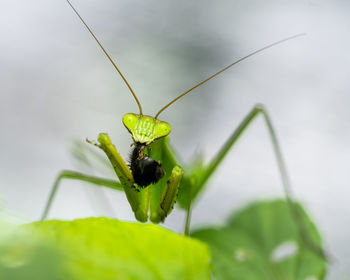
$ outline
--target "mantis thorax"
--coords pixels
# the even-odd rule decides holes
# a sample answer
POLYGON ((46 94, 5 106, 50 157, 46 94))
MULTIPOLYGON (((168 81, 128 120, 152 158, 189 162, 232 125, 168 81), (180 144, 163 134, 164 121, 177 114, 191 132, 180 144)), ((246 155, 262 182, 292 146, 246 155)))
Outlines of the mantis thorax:
POLYGON ((148 145, 160 138, 167 136, 171 131, 171 127, 169 123, 162 121, 150 116, 131 113, 128 113, 123 116, 123 123, 124 125, 132 136, 135 143, 139 143, 143 144, 148 145))

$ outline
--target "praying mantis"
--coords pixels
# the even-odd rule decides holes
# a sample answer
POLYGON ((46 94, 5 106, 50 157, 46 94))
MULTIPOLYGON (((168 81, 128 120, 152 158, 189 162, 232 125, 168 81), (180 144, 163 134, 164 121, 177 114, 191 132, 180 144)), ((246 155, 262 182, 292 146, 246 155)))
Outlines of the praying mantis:
POLYGON ((169 136, 172 125, 158 118, 161 113, 181 98, 233 66, 254 55, 274 46, 304 35, 298 34, 275 42, 253 52, 235 61, 184 92, 160 109, 154 117, 143 114, 142 106, 128 81, 87 24, 69 0, 66 0, 75 13, 99 46, 127 86, 138 106, 139 113, 128 113, 124 115, 122 121, 127 130, 131 135, 133 140, 131 156, 128 165, 121 156, 106 133, 100 133, 96 142, 87 139, 87 143, 94 145, 105 153, 111 164, 119 180, 118 181, 97 177, 69 170, 65 170, 60 173, 55 181, 45 207, 41 220, 46 219, 48 215, 53 201, 62 180, 67 179, 85 181, 101 187, 105 187, 124 192, 137 220, 144 223, 149 220, 154 223, 164 222, 166 218, 171 212, 176 201, 181 208, 185 209, 186 215, 184 235, 189 235, 192 204, 204 189, 213 174, 231 149, 240 137, 257 117, 262 116, 271 139, 287 202, 290 206, 290 210, 302 237, 312 250, 324 257, 324 251, 310 241, 295 206, 286 167, 272 122, 268 112, 264 105, 260 104, 255 105, 233 132, 215 156, 206 165, 199 159, 195 159, 188 169, 184 170, 169 142, 169 136))

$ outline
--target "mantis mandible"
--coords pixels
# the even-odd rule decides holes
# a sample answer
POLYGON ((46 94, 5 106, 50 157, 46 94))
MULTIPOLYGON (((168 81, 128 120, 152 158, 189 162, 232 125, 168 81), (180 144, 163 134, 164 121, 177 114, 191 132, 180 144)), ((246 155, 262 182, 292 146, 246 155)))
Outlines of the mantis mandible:
POLYGON ((169 142, 168 136, 171 130, 171 125, 158 119, 159 115, 173 103, 228 69, 246 59, 271 47, 304 35, 298 34, 275 42, 253 52, 235 61, 181 94, 159 110, 154 117, 143 114, 141 105, 135 93, 122 73, 100 42, 69 0, 66 0, 112 64, 128 88, 136 102, 139 110, 138 114, 128 113, 123 116, 123 124, 132 136, 133 142, 133 148, 129 161, 129 166, 122 158, 106 133, 100 133, 96 142, 87 139, 87 142, 103 150, 110 162, 120 182, 68 170, 62 171, 57 177, 52 189, 41 218, 42 220, 46 219, 58 188, 62 179, 69 179, 85 181, 96 185, 124 191, 134 213, 136 219, 141 222, 145 222, 149 219, 154 223, 163 222, 173 209, 175 201, 179 201, 179 206, 187 211, 185 226, 185 235, 189 234, 191 207, 192 203, 203 189, 213 173, 239 138, 247 128, 258 116, 262 116, 267 127, 272 143, 282 181, 283 188, 293 216, 302 237, 313 251, 324 256, 323 249, 313 245, 308 238, 293 201, 289 179, 274 128, 268 113, 264 105, 260 104, 255 105, 227 140, 223 146, 209 163, 205 165, 199 160, 194 160, 188 171, 183 170, 169 142))

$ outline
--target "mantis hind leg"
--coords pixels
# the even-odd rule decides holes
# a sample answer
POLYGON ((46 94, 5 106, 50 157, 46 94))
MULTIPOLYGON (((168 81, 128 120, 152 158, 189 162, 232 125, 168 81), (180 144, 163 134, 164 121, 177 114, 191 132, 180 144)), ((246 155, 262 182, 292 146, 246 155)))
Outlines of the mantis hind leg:
POLYGON ((283 158, 277 137, 270 118, 265 107, 262 105, 256 105, 256 110, 263 115, 273 145, 273 149, 275 154, 284 190, 289 207, 292 215, 294 219, 299 232, 301 238, 304 242, 307 247, 316 254, 320 256, 325 259, 327 259, 326 254, 323 249, 314 243, 307 231, 307 228, 295 203, 289 178, 287 171, 285 162, 283 158))
POLYGON ((123 185, 113 180, 98 177, 92 176, 77 172, 68 170, 65 170, 60 172, 56 179, 52 188, 44 210, 40 220, 45 220, 47 217, 51 208, 54 198, 60 185, 62 179, 66 179, 83 181, 91 183, 99 186, 103 186, 111 188, 117 190, 123 190, 123 185))
POLYGON ((274 152, 281 177, 283 187, 290 210, 292 216, 296 224, 297 229, 303 242, 311 251, 325 259, 327 259, 326 255, 323 249, 316 245, 308 234, 306 226, 301 218, 301 214, 295 204, 292 192, 291 186, 286 167, 272 122, 265 106, 261 104, 257 104, 253 108, 247 115, 236 129, 231 135, 224 145, 205 169, 206 169, 201 179, 197 182, 188 204, 187 217, 185 227, 185 232, 189 232, 191 202, 203 188, 205 184, 232 147, 251 123, 257 116, 262 115, 267 126, 272 143, 274 152))
POLYGON ((283 158, 279 143, 269 115, 264 105, 258 104, 254 108, 251 112, 256 111, 256 114, 262 114, 268 129, 269 134, 272 142, 273 148, 280 174, 284 190, 291 214, 294 219, 301 238, 306 246, 307 247, 316 254, 320 256, 325 259, 328 259, 323 249, 314 243, 307 231, 306 225, 304 223, 299 210, 295 203, 289 178, 287 171, 285 162, 283 158))

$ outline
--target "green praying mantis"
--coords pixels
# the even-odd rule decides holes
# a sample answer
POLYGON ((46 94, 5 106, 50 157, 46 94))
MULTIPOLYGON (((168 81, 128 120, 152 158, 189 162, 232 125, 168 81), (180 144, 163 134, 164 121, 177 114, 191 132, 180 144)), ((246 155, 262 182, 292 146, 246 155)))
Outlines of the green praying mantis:
POLYGON ((246 59, 269 48, 305 34, 298 34, 270 44, 239 59, 225 67, 181 94, 159 110, 154 117, 143 114, 141 105, 136 95, 125 77, 89 27, 71 3, 67 0, 68 3, 92 36, 119 74, 130 91, 138 106, 139 114, 128 113, 123 116, 123 124, 131 135, 133 140, 133 148, 128 165, 120 155, 107 134, 100 133, 96 142, 87 139, 87 142, 101 149, 107 156, 120 182, 113 180, 92 176, 78 172, 67 170, 61 172, 56 179, 45 207, 41 220, 46 219, 62 179, 68 179, 84 181, 97 185, 125 192, 127 198, 137 221, 144 222, 149 220, 154 223, 164 222, 166 218, 171 212, 176 201, 187 212, 184 229, 185 235, 189 234, 190 226, 191 208, 199 193, 203 191, 208 181, 230 150, 248 127, 258 116, 262 116, 264 120, 271 139, 287 201, 290 206, 290 210, 298 228, 302 238, 314 252, 324 257, 324 252, 310 240, 294 204, 289 180, 284 161, 272 122, 264 105, 260 104, 255 105, 233 132, 215 156, 206 165, 199 159, 193 161, 187 170, 183 170, 175 153, 169 142, 170 124, 158 119, 159 115, 173 103, 228 69, 246 59))

